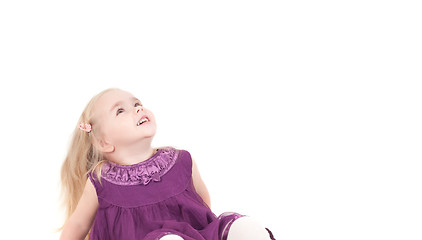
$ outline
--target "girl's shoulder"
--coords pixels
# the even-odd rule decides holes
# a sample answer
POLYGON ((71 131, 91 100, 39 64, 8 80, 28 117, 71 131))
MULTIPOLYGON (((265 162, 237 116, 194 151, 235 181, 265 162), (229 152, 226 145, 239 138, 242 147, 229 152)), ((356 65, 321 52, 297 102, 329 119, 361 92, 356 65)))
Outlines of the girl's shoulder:
POLYGON ((191 171, 192 169, 193 162, 191 154, 187 149, 178 146, 172 145, 167 145, 169 146, 165 146, 157 148, 158 149, 162 149, 163 152, 171 153, 174 155, 172 156, 175 160, 175 162, 178 162, 191 171))
POLYGON ((160 150, 168 151, 172 151, 176 153, 179 157, 180 155, 187 156, 189 158, 191 158, 191 155, 189 151, 188 150, 178 146, 174 145, 165 145, 167 146, 156 147, 157 151, 160 150))

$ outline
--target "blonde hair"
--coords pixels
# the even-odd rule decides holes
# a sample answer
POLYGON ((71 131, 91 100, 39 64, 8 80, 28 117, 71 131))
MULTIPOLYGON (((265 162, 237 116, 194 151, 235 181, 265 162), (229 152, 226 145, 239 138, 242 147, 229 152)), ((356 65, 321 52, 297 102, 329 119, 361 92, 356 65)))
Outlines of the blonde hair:
MULTIPOLYGON (((64 205, 66 213, 65 223, 57 231, 61 231, 72 214, 75 210, 79 200, 82 195, 87 179, 87 175, 89 172, 93 173, 96 169, 96 176, 101 184, 101 169, 102 165, 105 161, 101 152, 94 147, 93 140, 98 137, 99 128, 96 124, 96 119, 93 118, 93 109, 96 102, 102 95, 112 90, 121 90, 117 88, 109 88, 95 95, 88 103, 83 111, 75 128, 67 154, 61 168, 61 190, 62 206, 64 205), (81 123, 90 123, 93 129, 88 133, 79 129, 78 126, 81 123)), ((85 239, 88 239, 90 231, 89 232, 85 239)))

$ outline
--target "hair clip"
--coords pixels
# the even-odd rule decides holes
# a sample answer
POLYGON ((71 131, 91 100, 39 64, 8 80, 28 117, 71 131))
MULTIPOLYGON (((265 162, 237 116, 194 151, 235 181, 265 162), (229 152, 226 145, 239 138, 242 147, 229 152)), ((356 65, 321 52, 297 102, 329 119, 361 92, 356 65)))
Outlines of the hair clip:
POLYGON ((92 128, 90 124, 88 123, 80 123, 79 125, 79 129, 83 130, 84 131, 89 133, 90 131, 91 133, 92 128))

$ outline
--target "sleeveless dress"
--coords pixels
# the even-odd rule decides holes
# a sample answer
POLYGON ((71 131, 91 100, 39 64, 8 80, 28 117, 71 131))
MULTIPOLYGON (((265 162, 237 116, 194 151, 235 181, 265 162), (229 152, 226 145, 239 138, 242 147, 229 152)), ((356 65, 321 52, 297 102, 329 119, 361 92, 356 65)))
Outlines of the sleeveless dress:
POLYGON ((217 217, 197 193, 194 187, 192 179, 192 161, 190 153, 186 150, 178 149, 169 146, 158 150, 155 154, 146 160, 132 165, 120 165, 113 162, 106 162, 102 168, 101 184, 94 173, 87 173, 96 190, 99 204, 94 221, 89 234, 89 240, 156 240, 168 234, 176 234, 187 240, 226 240, 231 225, 233 221, 246 215, 230 212, 226 212, 217 217))

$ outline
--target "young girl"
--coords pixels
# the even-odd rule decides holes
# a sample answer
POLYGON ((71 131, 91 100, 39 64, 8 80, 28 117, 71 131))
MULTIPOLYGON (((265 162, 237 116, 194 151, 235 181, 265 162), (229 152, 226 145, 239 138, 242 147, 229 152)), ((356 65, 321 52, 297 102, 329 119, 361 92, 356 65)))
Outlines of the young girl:
POLYGON ((108 240, 167 240, 174 239, 197 240, 247 240, 274 239, 271 231, 263 227, 251 217, 231 212, 224 213, 217 217, 210 209, 210 198, 206 187, 199 173, 194 160, 188 151, 171 147, 152 148, 151 143, 156 131, 155 117, 151 111, 143 107, 142 103, 130 93, 116 88, 110 88, 94 96, 84 109, 74 133, 68 154, 62 166, 61 177, 67 213, 66 222, 62 227, 61 240, 73 239, 108 240))

